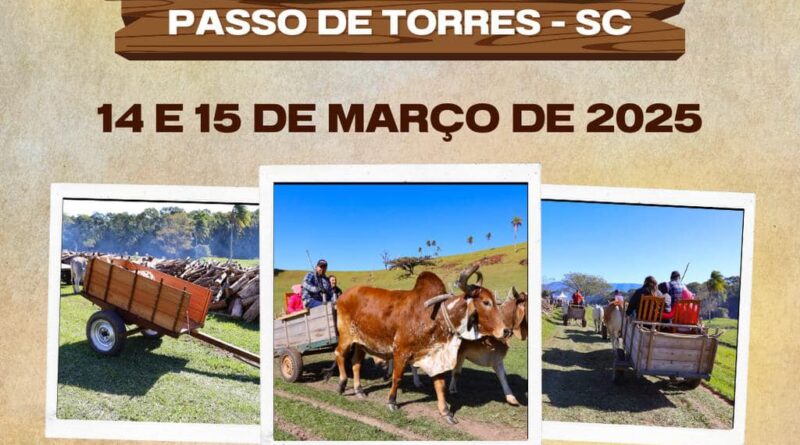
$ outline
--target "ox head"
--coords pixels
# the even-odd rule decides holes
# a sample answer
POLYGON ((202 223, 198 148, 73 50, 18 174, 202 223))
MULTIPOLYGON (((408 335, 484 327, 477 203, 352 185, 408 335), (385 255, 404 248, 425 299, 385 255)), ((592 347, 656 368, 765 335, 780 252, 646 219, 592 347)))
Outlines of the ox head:
POLYGON ((457 296, 450 294, 444 294, 428 299, 425 303, 425 307, 433 306, 451 300, 444 308, 448 312, 460 305, 465 311, 457 329, 460 336, 465 339, 477 339, 484 336, 493 336, 497 338, 505 338, 512 335, 512 330, 506 324, 498 307, 494 294, 482 286, 483 280, 482 274, 476 270, 480 266, 476 264, 462 272, 457 284, 463 295, 457 296), (473 275, 477 275, 477 280, 475 284, 468 284, 468 280, 473 275))
POLYGON ((466 315, 466 322, 467 332, 473 332, 474 337, 491 336, 498 338, 507 338, 512 334, 512 330, 504 322, 493 293, 483 287, 483 275, 478 271, 479 265, 476 264, 462 272, 458 281, 458 287, 464 293, 463 297, 467 304, 466 315), (468 284, 468 280, 473 274, 477 276, 476 284, 468 284))
MULTIPOLYGON (((510 298, 503 304, 504 308, 507 304, 512 307, 508 310, 511 316, 505 316, 505 322, 512 330, 514 335, 521 340, 526 340, 528 327, 527 318, 528 297, 526 292, 519 292, 512 286, 510 298)), ((504 316, 506 313, 504 310, 504 316)))

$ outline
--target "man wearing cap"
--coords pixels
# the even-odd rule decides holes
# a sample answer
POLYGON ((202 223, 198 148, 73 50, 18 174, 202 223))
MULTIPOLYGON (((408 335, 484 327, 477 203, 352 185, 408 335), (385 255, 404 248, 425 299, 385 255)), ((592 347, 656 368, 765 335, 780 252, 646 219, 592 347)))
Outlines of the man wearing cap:
POLYGON ((327 261, 321 258, 317 263, 314 271, 307 274, 303 280, 302 289, 302 296, 303 302, 306 308, 311 308, 322 305, 324 302, 331 301, 331 286, 328 278, 325 274, 327 267, 327 261))

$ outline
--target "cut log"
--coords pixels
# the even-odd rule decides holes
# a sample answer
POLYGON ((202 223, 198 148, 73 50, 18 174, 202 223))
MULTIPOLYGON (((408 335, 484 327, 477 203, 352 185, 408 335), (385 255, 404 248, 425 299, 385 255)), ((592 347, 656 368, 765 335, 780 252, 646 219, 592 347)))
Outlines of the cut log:
POLYGON ((231 306, 230 312, 229 312, 231 316, 237 318, 241 318, 243 313, 243 309, 241 301, 241 299, 237 297, 233 299, 231 306))
POLYGON ((253 322, 258 319, 260 314, 259 301, 257 298, 254 302, 243 315, 243 319, 247 322, 253 322))

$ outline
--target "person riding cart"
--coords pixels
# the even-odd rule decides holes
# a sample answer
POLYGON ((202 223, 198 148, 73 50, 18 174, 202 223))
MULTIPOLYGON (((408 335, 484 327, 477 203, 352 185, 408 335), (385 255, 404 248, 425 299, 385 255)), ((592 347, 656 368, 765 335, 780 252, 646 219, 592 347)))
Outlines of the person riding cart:
POLYGON ((580 292, 580 290, 576 290, 576 291, 572 296, 572 304, 575 305, 580 306, 584 306, 584 298, 583 296, 580 292))
POLYGON ((330 281, 325 274, 328 265, 326 260, 320 259, 317 263, 314 271, 307 274, 304 279, 302 285, 302 296, 303 302, 306 308, 311 308, 319 306, 327 302, 331 301, 332 298, 330 281))

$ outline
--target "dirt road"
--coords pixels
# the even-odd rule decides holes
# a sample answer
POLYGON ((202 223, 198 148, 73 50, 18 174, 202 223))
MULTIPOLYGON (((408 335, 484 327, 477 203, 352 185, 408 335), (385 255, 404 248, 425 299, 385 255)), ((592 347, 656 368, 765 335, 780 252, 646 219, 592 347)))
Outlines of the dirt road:
MULTIPOLYGON (((612 384, 612 373, 613 357, 610 343, 594 332, 590 321, 588 327, 573 326, 556 326, 554 334, 545 340, 543 347, 543 414, 545 420, 556 421, 589 422, 724 429, 732 427, 733 407, 729 404, 703 387, 692 390, 685 390, 670 384, 669 380, 648 377, 639 379, 630 374, 623 385, 612 384)), ((549 319, 543 323, 553 323, 549 319)))

